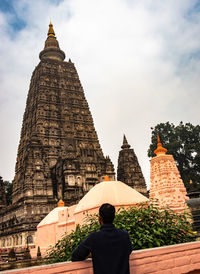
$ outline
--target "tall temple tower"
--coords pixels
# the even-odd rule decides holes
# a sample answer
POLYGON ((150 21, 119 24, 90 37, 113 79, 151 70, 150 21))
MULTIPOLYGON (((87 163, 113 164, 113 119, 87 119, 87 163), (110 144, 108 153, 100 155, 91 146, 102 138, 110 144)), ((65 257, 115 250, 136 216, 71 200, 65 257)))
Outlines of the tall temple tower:
POLYGON ((132 187, 139 192, 144 195, 147 195, 147 189, 144 177, 136 155, 133 149, 131 149, 129 144, 128 143, 125 134, 123 140, 123 145, 121 146, 122 150, 119 152, 118 163, 117 176, 117 180, 121 181, 132 187))
MULTIPOLYGON (((30 231, 35 231, 38 223, 56 204, 59 199, 63 200, 67 206, 74 204, 81 199, 88 190, 97 183, 103 180, 104 176, 107 175, 114 180, 115 175, 113 165, 109 157, 104 157, 97 135, 87 101, 75 67, 71 60, 64 62, 65 54, 60 48, 54 32, 51 22, 44 48, 40 53, 40 62, 33 72, 29 89, 23 121, 13 184, 12 206, 5 211, 0 213, 0 220, 5 232, 9 224, 9 220, 15 215, 15 223, 9 231, 10 234, 19 234, 22 243, 25 236, 28 237, 30 231)), ((5 237, 6 233, 0 235, 5 237)))

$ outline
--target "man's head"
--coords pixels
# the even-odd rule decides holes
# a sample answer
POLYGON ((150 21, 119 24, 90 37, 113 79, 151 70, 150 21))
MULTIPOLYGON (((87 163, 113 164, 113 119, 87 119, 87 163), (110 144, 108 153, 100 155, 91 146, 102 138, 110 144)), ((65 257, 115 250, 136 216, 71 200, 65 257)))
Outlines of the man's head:
POLYGON ((112 205, 108 203, 105 203, 104 205, 103 203, 99 209, 99 220, 101 224, 109 224, 113 223, 113 221, 115 217, 115 207, 112 205))

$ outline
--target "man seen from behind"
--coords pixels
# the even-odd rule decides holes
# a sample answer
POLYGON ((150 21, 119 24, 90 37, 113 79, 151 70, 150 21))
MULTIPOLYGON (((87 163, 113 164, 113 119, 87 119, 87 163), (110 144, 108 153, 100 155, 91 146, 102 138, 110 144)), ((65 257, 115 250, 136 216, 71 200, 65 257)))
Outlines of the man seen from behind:
POLYGON ((113 222, 115 217, 115 208, 111 204, 105 203, 99 209, 99 221, 101 225, 100 230, 92 233, 76 248, 72 254, 71 261, 78 261, 85 260, 91 252, 93 264, 94 274, 130 274, 129 265, 129 256, 132 250, 132 247, 129 235, 125 230, 118 229, 114 226, 113 222))

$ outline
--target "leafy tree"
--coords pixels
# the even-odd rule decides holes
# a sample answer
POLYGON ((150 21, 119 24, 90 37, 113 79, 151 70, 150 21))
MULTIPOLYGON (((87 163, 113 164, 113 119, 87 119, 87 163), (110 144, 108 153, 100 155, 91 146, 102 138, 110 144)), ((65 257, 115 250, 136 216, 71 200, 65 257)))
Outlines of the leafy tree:
POLYGON ((12 204, 12 192, 13 184, 8 181, 4 181, 5 191, 6 195, 6 199, 7 205, 12 204))
POLYGON ((177 126, 171 123, 167 122, 165 123, 161 123, 157 125, 153 128, 151 128, 152 132, 151 143, 148 152, 148 157, 155 157, 154 151, 157 146, 157 134, 159 134, 163 147, 167 148, 168 154, 172 154, 174 158, 180 173, 182 179, 188 191, 195 190, 200 190, 200 125, 195 126, 190 123, 183 124, 183 121, 177 126), (193 183, 191 185, 191 179, 193 183))
POLYGON ((4 182, 2 177, 0 175, 0 204, 2 205, 6 205, 6 196, 4 182))
MULTIPOLYGON (((191 231, 191 226, 187 219, 187 214, 179 214, 175 213, 171 210, 166 209, 160 210, 156 206, 143 204, 138 207, 132 207, 128 209, 120 209, 116 214, 114 223, 117 228, 124 229, 129 233, 134 250, 161 246, 193 241, 195 237, 191 231)), ((47 263, 51 263, 67 261, 71 259, 71 255, 74 249, 87 237, 89 233, 99 230, 99 225, 97 215, 89 215, 85 221, 85 225, 81 226, 77 225, 76 230, 71 232, 69 235, 64 235, 62 239, 57 242, 56 245, 48 250, 48 254, 44 261, 47 263)))
POLYGON ((8 181, 4 181, 2 177, 0 175, 0 185, 1 191, 3 194, 2 198, 5 204, 6 203, 8 205, 12 203, 12 192, 13 184, 8 181))

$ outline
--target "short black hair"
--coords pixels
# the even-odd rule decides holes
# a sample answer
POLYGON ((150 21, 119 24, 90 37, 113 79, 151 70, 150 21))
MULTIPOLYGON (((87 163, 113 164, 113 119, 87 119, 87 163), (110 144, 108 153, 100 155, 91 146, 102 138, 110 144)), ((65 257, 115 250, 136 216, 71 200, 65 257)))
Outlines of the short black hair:
POLYGON ((101 217, 104 224, 109 223, 113 223, 113 221, 115 217, 115 207, 112 205, 108 203, 104 203, 104 205, 103 203, 99 209, 99 214, 101 217))

